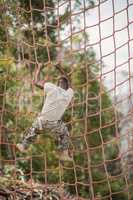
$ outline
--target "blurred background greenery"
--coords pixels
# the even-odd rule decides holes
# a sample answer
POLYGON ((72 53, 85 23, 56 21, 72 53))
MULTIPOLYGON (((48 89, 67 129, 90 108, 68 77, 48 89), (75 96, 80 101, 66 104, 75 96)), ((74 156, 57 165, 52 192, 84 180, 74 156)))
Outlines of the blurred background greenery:
MULTIPOLYGON (((117 128, 114 109, 111 101, 105 89, 100 81, 100 70, 104 64, 97 62, 95 53, 92 46, 86 47, 86 41, 89 41, 89 36, 84 30, 76 35, 70 34, 68 41, 62 42, 58 41, 58 30, 63 32, 67 26, 71 24, 70 18, 71 12, 69 2, 64 8, 63 12, 59 15, 54 10, 58 3, 53 0, 46 0, 45 3, 41 0, 17 0, 3 1, 0 2, 1 8, 6 11, 0 14, 0 39, 1 43, 0 50, 0 99, 1 121, 1 151, 0 155, 1 161, 1 167, 5 169, 6 163, 10 164, 11 160, 15 160, 15 165, 23 171, 27 180, 32 177, 36 182, 40 182, 46 184, 59 184, 63 182, 66 188, 70 193, 84 197, 88 199, 91 198, 93 193, 96 198, 103 199, 124 200, 128 199, 127 184, 122 168, 122 162, 119 153, 119 142, 118 137, 119 131, 117 128), (36 62, 43 63, 44 66, 41 74, 42 79, 46 74, 50 75, 54 84, 61 72, 54 65, 60 66, 71 80, 75 93, 73 101, 66 112, 63 118, 67 125, 71 134, 71 142, 70 147, 73 154, 74 161, 71 163, 65 163, 61 164, 56 156, 57 154, 57 146, 56 139, 52 137, 49 133, 39 135, 37 142, 32 145, 32 150, 25 155, 18 153, 15 156, 14 149, 14 144, 20 141, 23 133, 32 123, 41 109, 44 97, 42 92, 38 89, 32 86, 32 81, 36 62), (80 51, 72 51, 70 43, 72 43, 73 47, 80 51), (59 64, 56 62, 60 59, 59 64)), ((73 8, 79 10, 82 3, 82 0, 75 0, 73 8)), ((95 1, 88 0, 88 7, 92 9, 95 5, 95 1)), ((129 193, 132 193, 129 187, 129 193)), ((64 2, 60 0, 60 4, 64 2)), ((76 21, 80 19, 75 18, 76 21)))

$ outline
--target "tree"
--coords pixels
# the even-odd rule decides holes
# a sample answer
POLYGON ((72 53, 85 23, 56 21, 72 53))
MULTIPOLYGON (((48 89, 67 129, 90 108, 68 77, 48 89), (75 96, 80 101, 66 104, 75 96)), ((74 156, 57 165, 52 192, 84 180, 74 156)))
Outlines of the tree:
MULTIPOLYGON (((37 88, 33 95, 31 79, 33 75, 36 62, 44 62, 44 68, 41 77, 48 73, 53 77, 53 83, 60 74, 56 67, 50 67, 58 57, 63 56, 63 62, 58 67, 62 67, 64 71, 71 79, 75 92, 74 100, 67 111, 64 116, 64 121, 68 123, 68 127, 71 132, 71 146, 74 156, 74 163, 65 163, 60 169, 59 161, 56 157, 57 151, 57 146, 52 138, 48 137, 47 133, 40 136, 39 143, 32 145, 32 153, 27 153, 32 157, 32 161, 27 159, 20 159, 16 164, 28 175, 27 180, 30 177, 32 168, 32 177, 37 181, 50 184, 60 184, 61 180, 67 185, 67 189, 72 193, 88 198, 90 198, 92 189, 97 197, 101 198, 109 194, 109 182, 113 192, 119 192, 125 185, 125 180, 120 178, 115 181, 107 177, 121 174, 121 166, 119 156, 119 147, 115 139, 116 133, 114 120, 115 116, 111 101, 107 94, 105 89, 97 79, 97 74, 100 66, 97 63, 95 53, 93 48, 83 49, 83 51, 72 53, 67 43, 59 47, 61 56, 56 48, 56 35, 54 27, 57 23, 54 11, 47 7, 54 7, 55 3, 51 0, 47 0, 45 7, 41 0, 37 1, 33 0, 31 2, 26 0, 12 1, 6 2, 9 6, 4 15, 0 17, 2 23, 2 27, 6 26, 6 33, 0 28, 0 34, 2 38, 8 45, 4 44, 0 52, 2 58, 8 60, 4 63, 0 63, 1 67, 0 71, 4 74, 0 81, 0 93, 2 94, 1 103, 2 115, 2 123, 8 132, 11 144, 16 143, 20 138, 23 131, 30 126, 32 122, 41 108, 42 99, 40 99, 41 93, 37 88), (98 181, 103 181, 102 187, 98 181), (10 41, 16 41, 16 45, 10 41)), ((81 49, 89 39, 87 34, 84 32, 75 37, 71 35, 74 48, 81 49)), ((62 15, 58 16, 61 25, 64 32, 70 16, 69 4, 62 15)), ((72 8, 78 8, 82 6, 82 1, 77 0, 72 8)), ((3 155, 2 159, 7 159, 6 151, 7 147, 3 149, 3 155)), ((94 6, 91 0, 89 6, 94 6)), ((19 159, 22 155, 17 154, 19 159)), ((124 194, 121 198, 125 198, 124 194)), ((2 135, 5 135, 4 130, 2 135)))

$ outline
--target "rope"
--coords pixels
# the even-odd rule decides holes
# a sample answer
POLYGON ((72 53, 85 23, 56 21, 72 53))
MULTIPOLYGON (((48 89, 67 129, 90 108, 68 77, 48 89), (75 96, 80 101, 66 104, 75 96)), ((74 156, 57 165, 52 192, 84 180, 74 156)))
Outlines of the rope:
MULTIPOLYGON (((7 165, 11 165, 15 166, 15 173, 19 167, 23 171, 26 182, 31 179, 31 184, 27 192, 34 192, 34 183, 40 183, 46 188, 50 188, 53 184, 57 186, 63 186, 63 191, 66 191, 66 195, 62 194, 57 188, 54 191, 60 198, 77 200, 82 199, 98 200, 106 199, 110 200, 119 199, 130 200, 133 198, 132 185, 132 148, 133 146, 132 125, 132 25, 133 21, 131 11, 133 4, 130 0, 123 1, 107 0, 102 1, 70 0, 50 0, 52 1, 45 0, 35 1, 31 0, 23 1, 9 1, 5 0, 0 2, 0 10, 5 12, 0 17, 0 94, 0 166, 5 170, 7 165), (20 139, 24 131, 29 128, 40 111, 43 93, 33 86, 33 76, 37 69, 37 64, 42 64, 41 77, 42 78, 49 74, 54 84, 62 74, 70 78, 75 92, 73 100, 63 118, 70 132, 70 150, 73 156, 73 161, 61 163, 57 156, 57 147, 56 142, 52 136, 46 131, 46 135, 40 134, 38 139, 25 154, 16 153, 15 148, 16 144, 20 139), (104 87, 104 79, 108 84, 104 87), (10 156, 7 156, 6 151, 10 152, 10 156), (118 61, 121 54, 122 60, 118 61), (120 72, 125 72, 125 76, 120 72)), ((0 185, 0 194, 10 199, 10 192, 5 190, 0 185)), ((11 193, 15 199, 18 191, 17 184, 17 177, 15 177, 14 189, 11 193)), ((44 195, 48 194, 47 190, 44 195)), ((57 199, 54 195, 53 199, 57 199)))

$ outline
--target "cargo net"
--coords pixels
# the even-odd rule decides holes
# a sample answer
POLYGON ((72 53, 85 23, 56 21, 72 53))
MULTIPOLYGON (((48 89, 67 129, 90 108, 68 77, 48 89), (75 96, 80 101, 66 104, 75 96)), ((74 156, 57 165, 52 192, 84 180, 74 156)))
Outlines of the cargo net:
POLYGON ((78 200, 82 199, 93 200, 129 200, 133 199, 133 138, 132 133, 133 127, 132 108, 132 67, 133 62, 132 58, 133 38, 133 0, 95 0, 14 0, 0 0, 0 99, 0 180, 0 199, 21 199, 78 200), (74 93, 73 99, 65 113, 62 120, 66 123, 70 133, 70 151, 73 159, 72 162, 61 162, 58 156, 57 142, 57 138, 49 131, 44 130, 39 134, 37 139, 25 153, 17 152, 15 146, 20 141, 26 129, 30 128, 33 122, 41 111, 44 99, 44 92, 37 88, 33 83, 34 78, 38 64, 42 64, 40 79, 49 76, 51 82, 56 84, 58 78, 63 74, 70 78, 74 93))

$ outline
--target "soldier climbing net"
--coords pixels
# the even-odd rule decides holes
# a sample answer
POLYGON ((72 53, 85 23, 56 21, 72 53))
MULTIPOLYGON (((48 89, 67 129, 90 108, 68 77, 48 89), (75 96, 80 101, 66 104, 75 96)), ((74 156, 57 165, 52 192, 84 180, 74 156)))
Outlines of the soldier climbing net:
POLYGON ((65 0, 18 0, 0 0, 0 7, 0 108, 0 168, 1 166, 0 195, 1 199, 73 199, 108 200, 128 200, 133 199, 132 154, 133 143, 132 132, 132 64, 133 16, 131 11, 133 6, 133 0, 65 0), (37 141, 32 145, 30 150, 23 154, 15 151, 15 144, 19 142, 23 133, 32 123, 41 109, 42 105, 43 93, 33 85, 33 79, 36 69, 38 63, 42 63, 41 79, 48 75, 54 84, 62 73, 66 75, 71 79, 72 86, 75 92, 73 100, 63 118, 69 129, 70 133, 70 147, 73 157, 73 162, 61 162, 57 155, 58 154, 56 140, 47 132, 40 134, 37 141))

